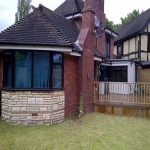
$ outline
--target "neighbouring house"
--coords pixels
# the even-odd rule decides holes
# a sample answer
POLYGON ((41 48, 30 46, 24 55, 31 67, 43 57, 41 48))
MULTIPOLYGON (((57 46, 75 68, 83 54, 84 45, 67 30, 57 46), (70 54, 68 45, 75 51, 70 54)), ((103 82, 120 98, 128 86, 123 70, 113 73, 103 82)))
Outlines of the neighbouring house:
MULTIPOLYGON (((116 30, 116 31, 119 35, 119 36, 115 38, 114 47, 114 58, 116 58, 116 61, 120 63, 121 62, 125 61, 129 64, 128 74, 127 76, 130 81, 141 82, 150 82, 150 75, 149 77, 150 71, 150 9, 149 9, 144 12, 143 12, 138 16, 129 22, 123 25, 116 30)), ((123 78, 122 82, 124 80, 123 78)))
POLYGON ((150 118, 150 8, 135 18, 131 21, 119 27, 116 31, 119 35, 114 40, 114 49, 113 58, 105 58, 100 64, 100 76, 101 82, 95 82, 94 91, 95 98, 94 96, 95 111, 103 113, 128 116, 141 117, 145 117, 150 118))
POLYGON ((99 80, 99 64, 103 62, 104 60, 113 58, 113 45, 114 37, 118 35, 118 34, 109 28, 105 23, 104 4, 104 0, 66 0, 63 4, 58 7, 55 11, 53 11, 40 4, 38 8, 33 7, 33 11, 23 19, 1 32, 0 37, 0 78, 1 100, 1 115, 2 119, 12 124, 22 124, 26 125, 35 124, 51 124, 61 122, 63 121, 65 116, 68 116, 79 112, 80 96, 84 97, 83 98, 84 113, 91 112, 94 110, 93 100, 94 98, 94 78, 99 80))

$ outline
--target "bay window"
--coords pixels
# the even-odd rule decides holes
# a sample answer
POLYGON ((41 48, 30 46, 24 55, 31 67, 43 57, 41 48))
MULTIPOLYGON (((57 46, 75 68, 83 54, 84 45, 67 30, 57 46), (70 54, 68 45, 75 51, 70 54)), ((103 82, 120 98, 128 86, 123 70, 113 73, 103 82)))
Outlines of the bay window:
POLYGON ((59 89, 63 88, 63 55, 62 53, 58 53, 43 51, 5 51, 4 54, 4 88, 25 89, 56 89, 60 88, 59 89))

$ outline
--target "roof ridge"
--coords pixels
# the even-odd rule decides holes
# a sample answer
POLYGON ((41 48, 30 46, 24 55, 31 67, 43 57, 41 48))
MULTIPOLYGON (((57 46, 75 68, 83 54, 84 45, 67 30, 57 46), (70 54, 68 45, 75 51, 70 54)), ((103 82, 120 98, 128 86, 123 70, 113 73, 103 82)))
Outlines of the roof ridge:
POLYGON ((66 20, 71 23, 72 23, 72 21, 68 19, 65 18, 65 17, 54 11, 53 11, 50 9, 41 4, 39 4, 40 7, 40 5, 49 11, 53 12, 54 13, 58 16, 64 19, 65 20, 66 20))
MULTIPOLYGON (((150 8, 146 10, 137 16, 135 17, 131 20, 122 25, 121 27, 123 27, 128 24, 132 22, 138 18, 142 16, 141 15, 145 14, 149 9, 150 11, 150 8)), ((120 28, 119 26, 118 30, 120 28)))

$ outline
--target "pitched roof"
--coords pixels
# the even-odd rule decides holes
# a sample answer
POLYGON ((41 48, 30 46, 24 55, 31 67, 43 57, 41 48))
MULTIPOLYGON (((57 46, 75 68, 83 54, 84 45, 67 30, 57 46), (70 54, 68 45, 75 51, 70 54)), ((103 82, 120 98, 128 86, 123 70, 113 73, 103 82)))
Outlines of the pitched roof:
POLYGON ((58 8, 55 9, 55 12, 59 13, 57 14, 61 14, 61 15, 66 17, 67 16, 78 13, 82 13, 81 12, 84 7, 84 3, 83 0, 65 0, 65 2, 61 4, 58 8))
POLYGON ((119 33, 119 35, 116 39, 115 37, 115 42, 128 38, 133 35, 140 33, 140 31, 142 31, 146 26, 149 23, 150 19, 150 9, 146 10, 146 11, 142 13, 138 16, 132 20, 123 25, 116 30, 117 33, 119 33))
POLYGON ((7 44, 23 44, 42 45, 46 45, 65 46, 72 46, 74 41, 76 41, 77 37, 79 33, 79 30, 75 24, 61 16, 50 10, 42 5, 39 5, 39 8, 36 9, 22 20, 21 20, 5 30, 0 34, 0 43, 7 44))
POLYGON ((108 29, 112 34, 113 32, 116 36, 120 35, 116 32, 106 24, 105 29, 108 29))
POLYGON ((76 41, 80 31, 76 24, 70 20, 69 20, 62 16, 56 13, 40 4, 39 7, 40 10, 45 17, 56 27, 57 27, 57 28, 61 33, 67 37, 67 39, 73 43, 76 41))

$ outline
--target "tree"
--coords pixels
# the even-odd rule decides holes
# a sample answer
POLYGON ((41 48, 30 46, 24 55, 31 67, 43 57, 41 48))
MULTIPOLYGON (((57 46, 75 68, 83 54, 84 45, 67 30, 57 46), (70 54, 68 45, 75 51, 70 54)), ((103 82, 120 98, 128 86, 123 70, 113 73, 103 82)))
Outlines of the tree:
POLYGON ((30 13, 31 5, 30 5, 32 0, 18 0, 17 13, 16 11, 15 18, 16 18, 15 22, 19 21, 20 20, 26 16, 26 15, 30 13))
POLYGON ((119 24, 114 24, 114 22, 109 20, 110 19, 106 18, 106 24, 111 28, 114 30, 115 30, 121 25, 119 24))
POLYGON ((115 30, 122 25, 130 21, 139 15, 143 12, 143 10, 140 14, 140 11, 138 10, 134 10, 130 13, 128 13, 126 17, 122 18, 121 16, 120 20, 121 18, 121 24, 114 24, 114 22, 109 20, 110 19, 106 18, 106 24, 114 30, 115 30))
POLYGON ((122 25, 130 21, 142 13, 143 11, 140 13, 139 8, 138 10, 134 10, 130 13, 128 13, 126 17, 122 18, 121 16, 120 20, 121 18, 121 23, 122 25))

